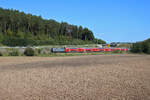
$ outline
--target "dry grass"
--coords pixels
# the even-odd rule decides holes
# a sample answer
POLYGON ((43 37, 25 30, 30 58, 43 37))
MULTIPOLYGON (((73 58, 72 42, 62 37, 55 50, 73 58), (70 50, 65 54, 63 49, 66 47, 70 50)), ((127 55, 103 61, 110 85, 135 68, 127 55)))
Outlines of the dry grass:
POLYGON ((59 57, 51 57, 53 58, 47 57, 1 57, 0 60, 0 100, 150 100, 150 56, 142 55, 97 55, 95 56, 59 57))

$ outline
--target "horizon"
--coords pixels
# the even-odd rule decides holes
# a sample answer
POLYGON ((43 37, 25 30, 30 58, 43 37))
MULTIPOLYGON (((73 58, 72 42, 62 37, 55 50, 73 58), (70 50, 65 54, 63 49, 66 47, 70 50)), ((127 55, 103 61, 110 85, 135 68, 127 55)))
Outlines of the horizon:
POLYGON ((86 2, 77 0, 76 1, 70 0, 71 1, 66 0, 58 1, 59 0, 53 1, 51 1, 45 0, 45 2, 41 1, 37 1, 21 0, 23 1, 15 0, 14 1, 8 0, 0 0, 0 7, 4 8, 5 9, 12 9, 22 11, 26 13, 30 13, 34 15, 40 16, 44 19, 51 19, 55 20, 59 22, 66 22, 74 25, 86 27, 90 29, 93 33, 96 38, 102 39, 109 43, 112 42, 132 42, 141 41, 150 38, 150 31, 149 29, 150 25, 150 21, 149 19, 150 15, 148 12, 150 9, 149 5, 150 1, 146 0, 141 1, 139 0, 130 1, 128 0, 124 1, 120 1, 116 0, 113 3, 112 0, 102 1, 95 0, 91 1, 90 0, 86 0, 86 2), (108 3, 106 2, 109 1, 108 3))

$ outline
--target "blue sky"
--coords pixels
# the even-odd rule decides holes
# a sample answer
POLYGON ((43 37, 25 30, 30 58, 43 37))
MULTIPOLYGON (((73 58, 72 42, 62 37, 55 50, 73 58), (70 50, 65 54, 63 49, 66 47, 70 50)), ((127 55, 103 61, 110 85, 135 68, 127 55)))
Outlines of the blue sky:
POLYGON ((5 8, 11 8, 26 12, 27 13, 31 13, 35 15, 40 15, 45 19, 53 19, 59 22, 63 22, 61 21, 67 22, 71 24, 77 25, 81 25, 85 27, 87 27, 92 30, 95 36, 95 37, 103 39, 107 41, 108 42, 118 42, 116 41, 125 42, 130 42, 141 41, 145 39, 150 38, 150 0, 0 0, 0 7, 5 8))

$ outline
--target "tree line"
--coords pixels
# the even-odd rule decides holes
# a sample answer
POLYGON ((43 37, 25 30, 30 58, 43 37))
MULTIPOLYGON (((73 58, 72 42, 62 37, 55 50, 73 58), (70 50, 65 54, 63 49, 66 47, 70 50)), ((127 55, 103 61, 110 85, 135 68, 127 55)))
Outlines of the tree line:
MULTIPOLYGON (((13 46, 18 46, 37 45, 44 45, 63 44, 81 44, 96 43, 97 41, 94 36, 92 31, 87 28, 84 28, 81 26, 72 25, 65 22, 62 22, 60 23, 54 20, 50 19, 44 19, 40 16, 36 16, 31 14, 27 14, 23 12, 21 12, 17 10, 10 9, 6 9, 0 8, 0 44, 4 45, 13 46)), ((98 42, 101 43, 107 43, 104 41, 99 39, 98 42)))

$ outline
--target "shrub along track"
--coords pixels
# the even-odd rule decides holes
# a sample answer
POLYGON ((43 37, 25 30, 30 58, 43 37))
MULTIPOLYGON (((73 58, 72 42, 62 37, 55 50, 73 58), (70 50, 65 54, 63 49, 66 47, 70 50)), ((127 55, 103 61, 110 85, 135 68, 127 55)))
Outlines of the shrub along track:
POLYGON ((144 55, 133 55, 126 54, 122 55, 96 55, 84 56, 62 57, 1 57, 0 60, 0 100, 149 100, 150 98, 150 56, 144 55))

